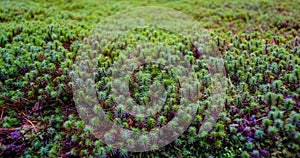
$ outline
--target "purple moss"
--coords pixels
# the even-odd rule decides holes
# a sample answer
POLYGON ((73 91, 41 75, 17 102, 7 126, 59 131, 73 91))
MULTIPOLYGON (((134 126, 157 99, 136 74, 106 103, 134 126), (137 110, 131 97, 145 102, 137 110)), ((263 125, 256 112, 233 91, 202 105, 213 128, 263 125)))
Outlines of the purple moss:
POLYGON ((260 153, 264 156, 268 156, 269 155, 269 151, 262 149, 261 148, 260 153))

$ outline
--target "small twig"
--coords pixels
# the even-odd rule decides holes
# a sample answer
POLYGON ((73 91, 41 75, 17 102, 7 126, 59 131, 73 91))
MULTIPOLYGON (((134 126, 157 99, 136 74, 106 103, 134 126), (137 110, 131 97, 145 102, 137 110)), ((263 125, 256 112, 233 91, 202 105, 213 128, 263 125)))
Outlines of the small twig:
POLYGON ((19 127, 17 128, 0 128, 0 131, 12 131, 19 130, 21 128, 19 127))
POLYGON ((178 148, 175 146, 173 147, 181 153, 182 151, 178 148))
POLYGON ((11 143, 12 144, 14 144, 21 139, 22 139, 21 135, 20 137, 16 139, 16 140, 11 143))
POLYGON ((4 112, 4 107, 2 107, 2 114, 1 112, 0 120, 2 120, 4 112))
POLYGON ((22 112, 22 113, 25 117, 24 117, 33 127, 35 132, 37 133, 37 132, 35 125, 31 122, 33 121, 31 121, 28 119, 27 119, 25 114, 22 112))
POLYGON ((265 116, 265 117, 260 118, 255 121, 260 121, 268 117, 269 116, 265 116))

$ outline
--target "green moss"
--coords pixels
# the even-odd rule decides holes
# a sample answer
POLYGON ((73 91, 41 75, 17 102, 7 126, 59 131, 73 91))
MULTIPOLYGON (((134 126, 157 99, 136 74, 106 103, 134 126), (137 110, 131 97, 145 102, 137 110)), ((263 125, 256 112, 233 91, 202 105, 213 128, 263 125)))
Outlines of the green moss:
MULTIPOLYGON (((145 118, 128 117, 125 108, 115 104, 107 83, 110 79, 108 69, 125 49, 134 48, 141 42, 151 42, 162 43, 174 46, 174 50, 181 52, 192 65, 193 72, 198 79, 197 88, 201 97, 198 109, 193 121, 180 138, 161 150, 144 153, 140 156, 173 157, 204 157, 225 155, 246 157, 255 156, 260 157, 274 155, 278 157, 294 157, 299 154, 299 134, 298 123, 300 119, 299 114, 299 61, 300 50, 298 44, 300 40, 298 36, 299 20, 298 12, 299 4, 294 1, 236 1, 228 2, 214 1, 174 1, 170 2, 142 1, 123 2, 113 1, 106 2, 98 1, 66 0, 68 1, 28 1, 24 2, 14 1, 2 1, 0 7, 0 117, 0 127, 5 128, 2 141, 5 149, 0 151, 3 157, 11 157, 5 153, 21 157, 54 157, 75 156, 88 157, 92 156, 119 157, 137 156, 124 150, 116 150, 112 147, 92 138, 91 128, 100 124, 101 120, 96 117, 91 117, 91 122, 85 123, 80 120, 73 101, 72 90, 77 83, 70 80, 75 74, 70 72, 82 44, 82 40, 87 37, 100 21, 120 11, 141 6, 161 6, 181 11, 189 15, 200 22, 209 32, 213 40, 206 42, 215 46, 224 60, 225 71, 230 79, 231 86, 225 89, 227 94, 222 116, 216 123, 205 122, 206 115, 212 115, 204 109, 208 108, 217 109, 213 104, 213 100, 207 100, 214 91, 208 87, 212 84, 210 71, 211 67, 201 56, 196 58, 191 43, 180 36, 162 29, 154 28, 138 28, 128 32, 128 36, 120 37, 121 42, 109 43, 102 41, 91 45, 95 50, 103 44, 107 44, 103 54, 98 59, 100 73, 95 75, 95 88, 100 91, 98 99, 101 104, 111 108, 107 114, 108 118, 127 129, 137 132, 149 130, 157 126, 164 126, 171 120, 170 116, 181 108, 177 100, 181 97, 177 94, 178 82, 176 77, 172 77, 173 73, 162 72, 158 67, 144 67, 137 81, 131 80, 131 85, 137 88, 133 95, 140 103, 145 105, 150 101, 145 84, 150 81, 148 75, 156 76, 163 83, 165 88, 170 94, 170 98, 160 114, 156 116, 153 111, 149 111, 151 117, 145 118), (284 140, 278 145, 271 145, 270 140, 275 141, 284 140), (257 146, 252 147, 250 138, 255 138, 257 146), (199 131, 200 127, 212 129, 208 132, 199 131), (19 134, 13 129, 19 129, 23 135, 15 139, 19 134), (93 127, 84 127, 89 123, 93 127), (198 131, 205 136, 200 137, 198 131)), ((101 106, 95 106, 91 111, 97 114, 101 112, 101 106)), ((163 50, 159 52, 151 51, 145 52, 160 55, 164 54, 163 50)), ((154 60, 142 54, 139 58, 147 60, 154 60)), ((91 113, 86 108, 82 112, 91 113)), ((179 124, 171 124, 176 128, 179 124)), ((127 138, 126 133, 121 133, 127 138)), ((200 54, 204 51, 199 49, 200 54)))

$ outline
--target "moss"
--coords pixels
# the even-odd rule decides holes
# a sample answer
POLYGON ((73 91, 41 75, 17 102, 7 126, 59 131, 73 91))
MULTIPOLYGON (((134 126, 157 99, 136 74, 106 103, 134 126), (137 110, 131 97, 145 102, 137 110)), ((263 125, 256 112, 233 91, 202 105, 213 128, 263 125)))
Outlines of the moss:
MULTIPOLYGON (((193 121, 180 138, 161 150, 143 153, 138 156, 169 157, 222 157, 219 155, 238 155, 245 157, 275 156, 279 157, 299 155, 299 108, 299 42, 298 32, 299 28, 298 3, 283 1, 277 3, 270 1, 234 1, 225 3, 204 1, 148 2, 131 1, 132 3, 112 1, 107 2, 81 1, 70 1, 62 2, 30 1, 26 2, 2 1, 0 8, 0 93, 0 125, 4 131, 1 135, 5 149, 0 151, 2 157, 9 157, 13 154, 18 157, 66 157, 70 156, 128 157, 138 155, 122 150, 118 150, 92 137, 91 129, 103 122, 95 117, 91 117, 91 122, 80 121, 77 110, 87 114, 100 113, 103 107, 107 112, 108 118, 127 129, 137 132, 148 130, 158 126, 162 127, 168 123, 180 108, 178 90, 178 79, 173 72, 168 73, 161 71, 161 67, 141 67, 137 80, 131 79, 129 84, 137 89, 133 91, 135 100, 144 105, 150 101, 145 84, 150 81, 149 74, 163 83, 164 88, 170 93, 166 106, 156 115, 154 111, 148 111, 151 117, 146 118, 142 117, 138 118, 129 115, 126 108, 116 105, 109 89, 110 73, 108 69, 119 57, 125 50, 129 50, 146 41, 174 46, 174 52, 181 52, 192 66, 192 71, 199 80, 196 87, 201 99, 193 121), (230 87, 225 89, 227 94, 224 108, 216 123, 206 122, 207 108, 218 109, 209 98, 213 93, 211 75, 211 65, 204 60, 205 48, 194 48, 191 42, 172 32, 153 27, 137 28, 128 32, 127 36, 120 37, 118 41, 110 43, 106 41, 93 42, 90 48, 97 49, 103 45, 107 46, 97 60, 99 71, 95 76, 95 88, 100 91, 98 98, 100 105, 96 106, 90 111, 76 109, 71 90, 83 81, 71 80, 76 75, 70 71, 76 60, 82 58, 78 56, 82 43, 97 25, 99 21, 122 10, 140 6, 161 6, 173 8, 187 14, 196 19, 208 30, 212 38, 207 44, 213 45, 223 58, 226 74, 230 81, 230 87), (18 140, 13 137, 15 133, 19 128, 22 134, 18 140), (272 141, 284 140, 278 145, 270 145, 272 141), (254 138, 257 146, 250 148, 254 138), (212 131, 200 131, 201 126, 212 131), (93 126, 85 127, 86 123, 93 126)), ((146 54, 164 56, 164 50, 159 51, 146 51, 138 57, 149 61, 154 59, 146 54)), ((177 57, 171 57, 170 62, 176 61, 177 57)), ((127 132, 120 134, 128 139, 127 132)), ((186 92, 192 88, 188 89, 179 92, 186 92)), ((169 62, 160 59, 159 62, 169 62)), ((174 128, 179 124, 172 124, 174 128)))
POLYGON ((249 153, 245 151, 243 151, 241 155, 242 158, 250 158, 251 157, 249 153))

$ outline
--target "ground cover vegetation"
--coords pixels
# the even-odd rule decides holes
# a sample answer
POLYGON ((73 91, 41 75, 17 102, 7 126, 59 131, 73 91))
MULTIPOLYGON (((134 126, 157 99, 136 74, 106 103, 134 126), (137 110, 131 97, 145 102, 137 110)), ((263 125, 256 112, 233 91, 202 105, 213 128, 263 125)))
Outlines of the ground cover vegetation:
MULTIPOLYGON (((299 16, 300 5, 299 1, 268 1, 264 0, 232 1, 147 1, 83 1, 79 0, 49 1, 29 1, 0 1, 0 12, 0 139, 0 157, 120 157, 141 156, 162 157, 207 157, 211 156, 222 157, 295 157, 300 154, 300 40, 299 34, 300 20, 299 16), (198 132, 204 116, 205 107, 210 107, 212 101, 207 99, 211 92, 209 68, 199 52, 188 41, 165 30, 151 27, 137 28, 122 38, 120 43, 108 43, 104 53, 99 58, 99 63, 95 80, 95 87, 99 92, 98 98, 108 117, 124 128, 136 131, 145 131, 162 126, 172 119, 178 108, 178 92, 180 88, 177 78, 160 65, 150 64, 141 65, 133 74, 129 84, 131 97, 139 104, 144 105, 149 101, 148 87, 144 83, 161 81, 168 92, 167 103, 157 117, 140 118, 129 115, 122 106, 116 106, 110 94, 110 73, 107 69, 118 57, 124 48, 135 47, 136 42, 149 40, 153 42, 160 41, 174 45, 174 49, 183 53, 193 66, 193 70, 201 82, 198 86, 201 96, 196 114, 192 123, 182 135, 170 144, 158 150, 141 153, 134 153, 121 149, 117 149, 96 138, 80 118, 74 104, 72 89, 73 83, 70 77, 71 69, 84 38, 104 19, 120 11, 140 6, 154 6, 169 7, 189 15, 200 22, 210 33, 212 41, 222 56, 227 77, 233 83, 226 90, 224 108, 215 124, 205 124, 213 129, 201 136, 198 132)), ((102 121, 94 117, 91 124, 97 125, 102 121)), ((164 52, 150 52, 159 55, 164 52)), ((111 137, 106 135, 107 140, 111 137)))

